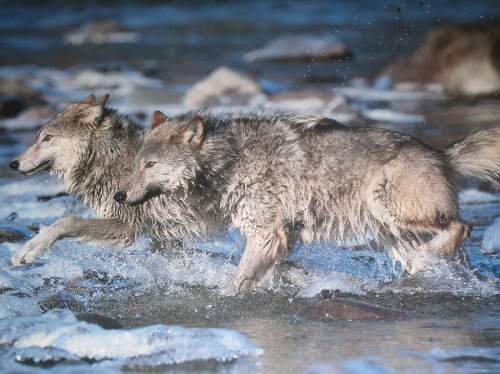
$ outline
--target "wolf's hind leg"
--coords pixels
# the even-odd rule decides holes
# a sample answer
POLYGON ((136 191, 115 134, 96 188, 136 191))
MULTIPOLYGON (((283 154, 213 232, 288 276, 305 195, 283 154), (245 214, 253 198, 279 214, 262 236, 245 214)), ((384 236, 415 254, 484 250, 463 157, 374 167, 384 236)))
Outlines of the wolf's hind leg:
POLYGON ((432 226, 422 225, 420 228, 419 225, 411 225, 414 226, 413 230, 418 229, 433 231, 435 234, 432 239, 420 245, 417 249, 420 250, 434 253, 449 257, 453 256, 460 245, 470 234, 471 230, 471 225, 465 222, 458 220, 454 220, 445 225, 430 225, 432 226))
POLYGON ((119 247, 123 247, 131 244, 135 241, 135 236, 133 230, 121 220, 115 219, 86 218, 73 216, 60 219, 30 240, 18 251, 12 257, 10 261, 12 265, 17 267, 32 263, 45 252, 58 240, 65 238, 75 238, 79 240, 96 242, 100 244, 111 245, 119 247))
POLYGON ((271 277, 273 271, 276 264, 283 256, 287 249, 288 239, 285 231, 281 226, 272 232, 256 232, 250 236, 246 235, 247 241, 244 253, 236 272, 235 285, 238 291, 246 291, 255 289, 261 283, 271 277))

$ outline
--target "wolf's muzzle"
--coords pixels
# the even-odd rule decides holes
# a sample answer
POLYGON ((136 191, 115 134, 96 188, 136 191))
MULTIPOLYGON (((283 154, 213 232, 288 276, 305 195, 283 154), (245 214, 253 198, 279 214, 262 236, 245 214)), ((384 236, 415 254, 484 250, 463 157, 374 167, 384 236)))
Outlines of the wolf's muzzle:
POLYGON ((113 199, 119 203, 124 203, 127 198, 127 194, 126 193, 122 191, 119 191, 114 194, 113 199))
POLYGON ((15 160, 11 162, 10 165, 9 165, 12 170, 17 171, 18 171, 20 164, 18 160, 15 160))

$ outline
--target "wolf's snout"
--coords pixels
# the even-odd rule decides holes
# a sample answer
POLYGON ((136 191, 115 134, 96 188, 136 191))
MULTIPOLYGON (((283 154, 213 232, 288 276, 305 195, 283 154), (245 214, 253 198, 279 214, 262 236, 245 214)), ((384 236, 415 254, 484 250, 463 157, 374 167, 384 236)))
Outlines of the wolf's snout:
POLYGON ((113 197, 115 201, 117 201, 119 203, 124 203, 127 197, 127 195, 126 193, 122 191, 119 191, 115 193, 113 197))
POLYGON ((17 171, 19 168, 20 164, 18 160, 15 160, 11 162, 10 165, 9 165, 12 170, 17 171))

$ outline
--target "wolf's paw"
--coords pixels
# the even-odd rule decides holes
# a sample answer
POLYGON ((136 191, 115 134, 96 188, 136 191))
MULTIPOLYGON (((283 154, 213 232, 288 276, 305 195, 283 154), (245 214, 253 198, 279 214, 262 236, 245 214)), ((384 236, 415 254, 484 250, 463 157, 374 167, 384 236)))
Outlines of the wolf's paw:
POLYGON ((242 278, 244 279, 239 278, 235 283, 235 285, 238 291, 239 292, 254 291, 257 287, 258 281, 257 279, 249 278, 242 278))
POLYGON ((36 237, 26 242, 24 246, 12 256, 10 262, 13 267, 18 267, 33 263, 40 256, 50 248, 50 245, 36 237))

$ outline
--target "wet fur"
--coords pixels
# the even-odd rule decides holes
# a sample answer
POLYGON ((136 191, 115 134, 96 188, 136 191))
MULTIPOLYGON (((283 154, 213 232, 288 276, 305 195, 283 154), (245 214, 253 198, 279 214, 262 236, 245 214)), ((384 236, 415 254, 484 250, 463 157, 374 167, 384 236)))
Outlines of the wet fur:
POLYGON ((147 135, 137 157, 134 172, 123 188, 129 204, 142 200, 150 189, 161 190, 163 194, 185 196, 187 204, 195 204, 200 211, 213 212, 223 220, 230 220, 242 233, 246 240, 245 252, 237 270, 235 285, 239 290, 252 289, 271 275, 275 264, 285 255, 294 238, 309 242, 316 240, 342 240, 365 237, 368 233, 411 272, 411 257, 426 251, 450 257, 470 232, 470 226, 459 219, 456 179, 458 173, 496 180, 500 174, 499 128, 481 131, 441 151, 435 150, 412 137, 380 129, 347 127, 327 118, 280 115, 272 117, 254 116, 227 117, 220 119, 205 115, 195 121, 166 120, 147 135), (150 159, 156 162, 150 173, 144 166, 150 159))
POLYGON ((155 240, 175 245, 187 235, 205 235, 216 226, 210 223, 210 219, 202 215, 201 221, 199 211, 184 199, 163 195, 150 199, 142 205, 133 207, 116 203, 113 196, 132 171, 135 157, 144 137, 144 130, 138 125, 125 116, 105 106, 107 97, 100 101, 90 97, 81 102, 72 104, 41 128, 33 145, 17 159, 20 173, 31 175, 33 166, 46 164, 50 158, 49 171, 61 178, 68 192, 78 197, 92 208, 98 218, 66 217, 59 220, 29 241, 12 257, 11 262, 15 267, 34 262, 37 258, 51 247, 55 241, 68 237, 100 244, 122 247, 133 244, 139 235, 146 235, 155 240), (42 140, 48 134, 59 140, 57 144, 50 144, 42 140))

